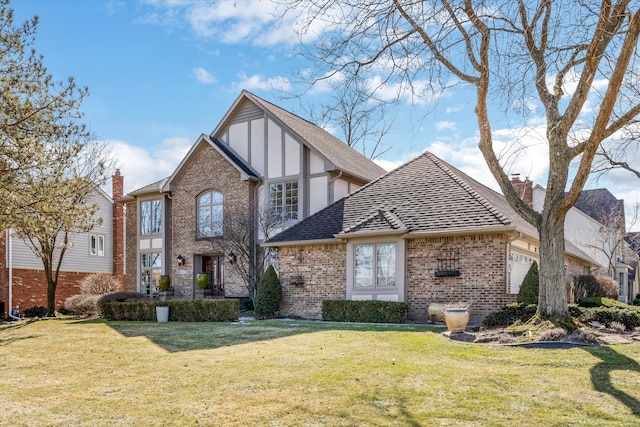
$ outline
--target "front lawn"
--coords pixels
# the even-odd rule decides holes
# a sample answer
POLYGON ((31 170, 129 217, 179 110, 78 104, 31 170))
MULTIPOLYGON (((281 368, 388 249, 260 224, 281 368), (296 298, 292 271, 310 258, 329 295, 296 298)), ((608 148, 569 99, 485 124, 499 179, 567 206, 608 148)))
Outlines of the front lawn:
POLYGON ((23 426, 478 426, 625 426, 640 424, 640 344, 570 349, 529 349, 451 342, 436 330, 420 325, 362 325, 309 322, 254 321, 242 324, 222 323, 195 323, 105 322, 101 320, 47 320, 0 327, 0 425, 23 426))

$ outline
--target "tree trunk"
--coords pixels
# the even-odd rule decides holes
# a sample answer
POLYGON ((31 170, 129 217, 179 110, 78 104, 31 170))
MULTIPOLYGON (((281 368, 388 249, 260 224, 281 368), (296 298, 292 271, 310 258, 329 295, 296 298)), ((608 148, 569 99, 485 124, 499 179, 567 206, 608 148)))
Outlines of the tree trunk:
POLYGON ((538 315, 558 321, 564 320, 568 315, 567 295, 565 279, 565 268, 564 251, 565 247, 564 234, 564 214, 552 211, 542 216, 542 220, 538 227, 540 238, 540 280, 538 306, 538 315))
POLYGON ((57 283, 56 283, 47 276, 47 317, 54 317, 56 308, 56 296, 55 298, 56 293, 57 283))

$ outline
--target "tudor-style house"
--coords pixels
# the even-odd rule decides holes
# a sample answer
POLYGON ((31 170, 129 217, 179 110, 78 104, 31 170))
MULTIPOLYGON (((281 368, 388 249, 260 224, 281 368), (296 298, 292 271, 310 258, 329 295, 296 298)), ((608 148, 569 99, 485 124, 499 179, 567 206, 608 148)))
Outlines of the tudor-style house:
POLYGON ((230 263, 242 262, 241 254, 229 249, 225 242, 237 238, 230 230, 246 232, 243 238, 250 242, 245 249, 249 251, 260 251, 258 244, 266 235, 261 219, 266 218, 276 222, 277 230, 285 229, 386 173, 383 169, 319 127, 246 91, 242 92, 212 132, 200 136, 170 177, 129 193, 121 201, 125 203, 127 216, 126 251, 127 289, 153 295, 157 290, 160 275, 170 276, 175 296, 182 298, 201 296, 248 296, 243 277, 237 268, 229 268, 230 263), (200 293, 196 285, 196 276, 199 272, 208 274, 209 287, 200 293))

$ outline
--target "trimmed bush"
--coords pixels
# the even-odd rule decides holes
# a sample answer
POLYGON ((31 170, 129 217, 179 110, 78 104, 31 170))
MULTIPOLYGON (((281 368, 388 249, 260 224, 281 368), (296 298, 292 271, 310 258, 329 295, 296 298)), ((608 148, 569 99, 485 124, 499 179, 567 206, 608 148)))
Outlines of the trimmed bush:
POLYGON ((82 294, 97 295, 101 295, 109 293, 118 292, 122 287, 120 282, 115 277, 107 273, 94 273, 83 278, 79 283, 80 289, 82 294))
POLYGON ((575 278, 574 297, 576 301, 584 298, 595 297, 600 297, 617 298, 619 291, 619 285, 615 280, 607 276, 582 275, 575 278))
POLYGON ((518 304, 510 304, 503 307, 499 310, 488 314, 481 325, 488 328, 507 327, 517 322, 524 323, 534 316, 537 310, 537 305, 531 304, 529 305, 520 303, 518 304))
POLYGON ((525 305, 536 304, 538 303, 539 291, 539 276, 538 265, 535 260, 531 265, 527 273, 524 278, 518 294, 517 302, 525 305))
POLYGON ((595 307, 586 309, 581 319, 583 321, 596 321, 610 327, 612 323, 617 322, 624 325, 626 329, 631 330, 640 325, 640 313, 636 310, 611 307, 595 307))
POLYGON ((71 296, 64 301, 64 308, 73 314, 83 316, 92 316, 100 314, 99 302, 102 296, 98 295, 90 295, 83 294, 71 296))
POLYGON ((240 315, 238 299, 199 299, 197 300, 174 300, 162 302, 156 301, 121 302, 111 301, 101 302, 100 306, 103 317, 109 320, 153 321, 157 320, 155 306, 169 306, 169 320, 187 322, 210 322, 215 321, 220 322, 237 320, 240 315))
POLYGON ((324 300, 322 303, 322 316, 324 321, 349 322, 374 323, 402 323, 406 318, 408 311, 408 304, 401 302, 379 301, 370 300, 364 301, 340 300, 324 300))
POLYGON ((280 282, 272 265, 270 265, 263 275, 258 285, 257 289, 255 311, 258 316, 269 317, 269 318, 274 317, 279 308, 282 298, 282 288, 280 282))
POLYGON ((24 313, 25 317, 31 317, 29 318, 38 317, 44 317, 46 316, 48 311, 46 307, 42 306, 35 306, 28 309, 26 309, 24 313))
POLYGON ((99 304, 112 301, 119 302, 124 302, 141 301, 146 299, 147 297, 146 295, 138 292, 116 292, 103 295, 100 298, 99 304))

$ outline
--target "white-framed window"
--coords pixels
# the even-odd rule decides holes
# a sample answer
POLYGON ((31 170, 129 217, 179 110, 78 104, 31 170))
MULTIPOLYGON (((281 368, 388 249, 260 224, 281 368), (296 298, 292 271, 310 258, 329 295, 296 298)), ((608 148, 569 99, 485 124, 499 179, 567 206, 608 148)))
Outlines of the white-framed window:
POLYGON ((100 234, 89 234, 89 254, 92 256, 104 256, 105 246, 105 236, 100 234))
POLYGON ((388 288, 397 286, 396 279, 396 263, 397 248, 395 243, 381 243, 377 244, 368 244, 354 245, 354 289, 371 288, 388 288))
POLYGON ((198 212, 198 237, 210 237, 221 236, 223 233, 223 206, 224 198, 221 193, 214 191, 208 191, 199 195, 197 200, 198 212))
POLYGON ((140 292, 146 295, 153 295, 159 284, 159 279, 162 273, 162 257, 161 253, 140 253, 141 269, 140 292))
POLYGON ((140 231, 142 235, 155 234, 160 234, 162 230, 162 202, 161 198, 156 200, 142 201, 140 204, 140 231))
POLYGON ((283 220, 298 220, 298 210, 299 206, 298 201, 298 180, 295 181, 291 181, 275 183, 270 184, 269 191, 270 205, 272 213, 273 213, 283 220))

